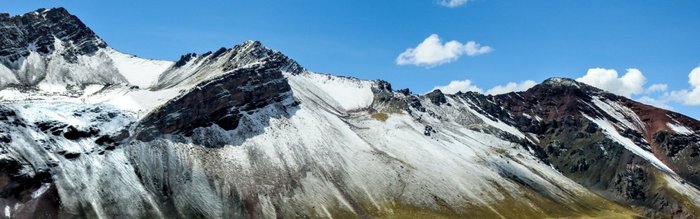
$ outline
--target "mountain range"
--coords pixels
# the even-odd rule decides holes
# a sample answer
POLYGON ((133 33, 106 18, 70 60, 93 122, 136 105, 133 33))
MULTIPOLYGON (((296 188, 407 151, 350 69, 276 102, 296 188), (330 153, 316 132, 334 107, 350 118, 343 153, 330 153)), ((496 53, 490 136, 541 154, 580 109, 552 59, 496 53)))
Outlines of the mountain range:
POLYGON ((700 214, 700 121, 671 111, 655 108, 568 78, 551 78, 525 91, 496 95, 486 95, 474 92, 444 94, 439 90, 417 95, 407 89, 395 89, 385 80, 366 80, 314 72, 256 40, 202 54, 186 53, 176 62, 146 59, 116 51, 65 8, 52 8, 19 15, 0 14, 0 198, 0 217, 7 218, 543 218, 547 217, 664 218, 697 218, 700 214))

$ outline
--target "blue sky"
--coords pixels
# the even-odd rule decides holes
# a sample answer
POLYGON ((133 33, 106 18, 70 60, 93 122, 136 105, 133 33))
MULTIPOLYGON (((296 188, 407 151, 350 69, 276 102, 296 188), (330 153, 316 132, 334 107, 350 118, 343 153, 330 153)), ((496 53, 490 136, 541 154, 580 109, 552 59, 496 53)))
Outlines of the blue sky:
POLYGON ((229 47, 248 39, 259 40, 269 47, 281 51, 313 71, 353 76, 365 79, 385 79, 396 88, 407 87, 419 94, 454 81, 452 88, 472 89, 476 86, 485 92, 496 86, 517 82, 516 90, 528 87, 527 79, 538 82, 552 76, 580 78, 639 100, 667 107, 700 119, 700 78, 696 86, 689 84, 689 73, 700 65, 700 1, 690 0, 681 1, 561 0, 524 1, 484 0, 457 1, 451 8, 436 0, 326 1, 305 0, 293 1, 128 1, 85 1, 5 0, 0 9, 13 15, 32 11, 38 8, 62 6, 79 17, 111 46, 121 51, 148 58, 175 60, 182 54, 189 52, 204 52, 222 47, 229 47), (428 45, 426 55, 437 55, 439 62, 419 62, 421 58, 399 64, 396 59, 409 48, 415 48, 434 33, 444 43, 451 40, 460 42, 450 50, 428 45), (488 51, 469 55, 466 46, 470 40, 476 43, 476 49, 488 47, 488 51), (619 76, 605 81, 591 81, 604 75, 612 76, 611 69, 619 76), (620 79, 628 72, 633 72, 627 79, 620 79), (637 72, 643 76, 640 81, 637 72))

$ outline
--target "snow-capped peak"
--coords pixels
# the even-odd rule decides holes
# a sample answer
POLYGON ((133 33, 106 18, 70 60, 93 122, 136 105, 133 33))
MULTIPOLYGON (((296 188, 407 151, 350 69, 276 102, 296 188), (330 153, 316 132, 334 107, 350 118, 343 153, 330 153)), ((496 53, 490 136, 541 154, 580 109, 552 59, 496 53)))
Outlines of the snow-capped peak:
POLYGON ((53 52, 56 39, 65 42, 72 42, 73 48, 69 51, 67 51, 62 54, 67 60, 74 61, 76 56, 81 55, 88 55, 94 53, 100 48, 104 48, 108 45, 101 39, 77 17, 72 15, 65 8, 55 8, 51 9, 40 9, 34 12, 10 17, 10 15, 0 16, 0 26, 3 30, 0 34, 0 60, 5 64, 15 61, 23 57, 27 57, 32 50, 42 54, 47 54, 53 52))
POLYGON ((562 86, 573 86, 578 87, 582 84, 581 83, 574 80, 574 79, 558 77, 552 77, 547 79, 541 83, 545 85, 562 86))
POLYGON ((173 63, 168 61, 148 60, 121 53, 111 48, 90 29, 76 17, 72 15, 64 8, 53 8, 51 9, 40 9, 30 13, 10 17, 8 13, 0 16, 0 26, 3 30, 0 34, 0 88, 15 86, 43 90, 43 91, 63 93, 69 90, 79 90, 90 85, 135 85, 141 87, 148 87, 155 82, 159 74, 173 63))

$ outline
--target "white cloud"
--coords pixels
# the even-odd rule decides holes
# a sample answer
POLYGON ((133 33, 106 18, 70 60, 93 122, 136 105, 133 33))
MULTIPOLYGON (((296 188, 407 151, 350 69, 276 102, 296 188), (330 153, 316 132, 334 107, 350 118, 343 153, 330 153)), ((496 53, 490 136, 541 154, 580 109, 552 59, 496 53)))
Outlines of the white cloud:
POLYGON ((684 103, 688 105, 700 105, 700 66, 695 68, 694 68, 689 75, 689 82, 693 88, 689 93, 684 103))
POLYGON ((475 56, 484 54, 494 51, 490 46, 483 46, 473 41, 470 41, 465 44, 453 40, 445 43, 444 44, 437 34, 432 34, 422 42, 414 48, 409 48, 407 49, 397 57, 396 62, 399 65, 412 65, 430 67, 448 63, 456 60, 461 56, 465 55, 470 56, 475 56))
POLYGON ((646 81, 646 79, 639 69, 629 68, 623 77, 618 77, 617 71, 612 69, 596 68, 592 68, 587 71, 586 75, 576 79, 576 80, 599 88, 622 96, 629 97, 634 94, 641 94, 644 90, 643 86, 646 81))
POLYGON ((469 1, 467 0, 438 0, 438 4, 447 7, 452 8, 460 6, 465 4, 469 1))
POLYGON ((650 93, 663 92, 667 90, 668 89, 668 85, 666 84, 653 84, 647 88, 645 92, 646 93, 650 93))
POLYGON ((499 85, 492 88, 487 91, 486 93, 491 95, 495 95, 513 92, 522 91, 526 90, 538 84, 534 81, 530 80, 526 80, 519 83, 511 82, 505 85, 499 85))
POLYGON ((440 86, 435 86, 432 90, 440 89, 443 93, 448 94, 453 94, 461 91, 462 92, 472 91, 475 92, 483 93, 483 90, 472 83, 472 81, 468 80, 454 80, 456 81, 451 81, 448 85, 440 86))
POLYGON ((673 110, 674 108, 667 104, 669 103, 668 99, 662 97, 661 99, 653 98, 649 96, 644 96, 636 100, 638 101, 645 104, 661 108, 668 110, 673 110))
POLYGON ((685 105, 700 105, 700 88, 695 88, 691 90, 684 89, 670 92, 667 95, 669 98, 677 102, 679 102, 685 105))
POLYGON ((435 86, 431 91, 436 89, 440 89, 443 93, 448 94, 454 94, 458 92, 465 92, 470 91, 487 94, 494 95, 502 94, 512 92, 523 91, 528 89, 538 84, 534 81, 530 80, 523 81, 519 83, 513 82, 508 83, 505 85, 499 85, 487 90, 486 92, 481 88, 476 85, 470 80, 453 80, 448 85, 440 86, 435 86))
POLYGON ((700 65, 692 70, 688 77, 689 77, 689 83, 695 88, 700 88, 700 65))
MULTIPOLYGON (((674 90, 669 91, 669 84, 658 83, 645 87, 646 79, 640 70, 632 68, 627 70, 624 75, 619 76, 616 70, 600 68, 590 68, 585 75, 575 80, 600 88, 609 92, 628 97, 635 96, 634 99, 639 102, 668 110, 674 110, 674 105, 678 103, 685 105, 696 106, 700 106, 700 65, 692 70, 688 76, 688 83, 692 86, 688 89, 674 90)), ((434 87, 433 90, 440 89, 443 93, 450 94, 469 91, 478 92, 484 94, 495 95, 526 90, 538 84, 531 80, 526 80, 519 83, 514 82, 510 82, 504 85, 498 85, 486 90, 479 87, 470 80, 456 80, 451 82, 447 85, 434 87)))
POLYGON ((670 92, 666 96, 672 100, 679 102, 685 105, 700 105, 700 65, 699 67, 694 68, 688 76, 689 78, 689 84, 691 85, 691 89, 684 89, 670 92))

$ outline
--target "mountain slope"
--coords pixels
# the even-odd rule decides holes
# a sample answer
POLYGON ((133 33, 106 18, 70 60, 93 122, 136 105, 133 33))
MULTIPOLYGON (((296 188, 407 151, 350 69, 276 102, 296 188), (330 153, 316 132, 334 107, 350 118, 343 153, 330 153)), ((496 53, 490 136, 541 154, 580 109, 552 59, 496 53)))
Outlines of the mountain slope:
POLYGON ((697 190, 698 185, 697 154, 700 149, 700 122, 680 114, 642 104, 569 79, 553 78, 524 92, 512 93, 492 97, 493 101, 502 106, 513 116, 513 123, 523 130, 531 133, 537 139, 547 158, 562 173, 608 198, 632 204, 646 206, 657 211, 673 212, 679 216, 690 214, 697 215, 698 207, 692 203, 698 203, 697 190), (671 183, 681 191, 669 189, 661 185, 671 183), (678 198, 691 200, 687 202, 676 202, 668 200, 678 198))
MULTIPOLYGON (((697 164, 700 147, 700 122, 676 113, 647 106, 569 79, 552 78, 524 92, 487 96, 474 92, 446 95, 437 90, 425 95, 414 95, 407 89, 393 90, 389 83, 316 73, 306 70, 293 60, 252 40, 239 45, 198 56, 189 54, 173 64, 121 54, 101 43, 90 57, 99 59, 120 81, 99 80, 84 84, 88 80, 38 81, 38 85, 17 80, 16 84, 30 87, 44 84, 80 85, 78 94, 48 93, 43 89, 10 87, 0 90, 0 206, 3 212, 0 217, 143 218, 461 218, 629 217, 694 218, 700 214, 697 164)), ((75 17, 54 8, 11 18, 40 20, 45 14, 61 12, 64 23, 75 17)), ((67 69, 66 78, 91 78, 83 70, 87 64, 79 61, 67 69)), ((74 34, 69 42, 97 42, 94 34, 74 34)), ((46 50, 45 60, 65 60, 55 47, 46 50)), ((75 21, 63 31, 86 33, 75 21)), ((26 52, 12 50, 19 61, 25 54, 41 54, 40 50, 26 52)), ((19 48, 30 48, 25 41, 11 42, 19 48)), ((17 77, 14 71, 5 75, 17 77)))

